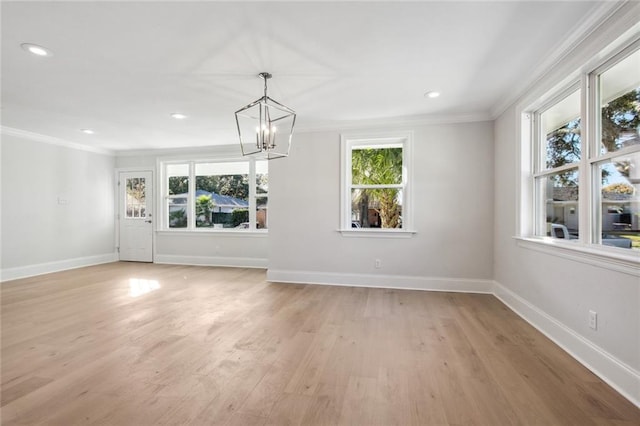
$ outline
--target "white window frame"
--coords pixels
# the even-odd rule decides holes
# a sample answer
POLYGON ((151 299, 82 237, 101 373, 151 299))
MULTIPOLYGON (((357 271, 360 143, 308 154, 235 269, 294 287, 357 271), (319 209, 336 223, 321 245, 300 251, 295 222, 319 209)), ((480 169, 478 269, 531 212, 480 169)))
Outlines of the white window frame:
MULTIPOLYGON (((578 115, 581 119, 581 161, 567 164, 558 167, 550 168, 546 166, 546 133, 542 128, 541 115, 552 107, 556 105, 570 95, 577 91, 581 92, 580 82, 576 81, 549 101, 545 103, 543 107, 529 113, 529 115, 532 119, 531 125, 533 158, 533 193, 535 198, 534 205, 535 210, 533 216, 534 220, 533 227, 533 234, 537 236, 546 236, 546 200, 542 199, 541 180, 555 174, 566 172, 574 170, 578 172, 579 180, 579 198, 578 202, 580 203, 580 192, 583 184, 581 174, 580 164, 587 151, 583 149, 584 143, 584 133, 582 124, 584 121, 581 108, 578 115)), ((582 234, 580 234, 579 239, 574 241, 580 241, 582 234)))
POLYGON ((177 159, 162 159, 158 161, 159 177, 160 182, 158 186, 161 192, 159 199, 159 210, 163 213, 160 221, 161 225, 161 231, 175 233, 185 232, 190 233, 240 233, 244 234, 253 233, 267 233, 269 229, 256 229, 257 219, 256 214, 257 198, 269 197, 269 193, 263 194, 257 194, 256 189, 257 185, 256 180, 256 161, 261 161, 260 159, 250 158, 205 158, 196 160, 181 158, 177 159), (195 168, 196 164, 212 163, 241 163, 244 162, 248 163, 249 167, 248 179, 249 183, 249 228, 245 229, 226 228, 197 228, 195 225, 195 201, 194 199, 196 180, 195 168), (168 194, 169 190, 168 185, 168 179, 166 170, 168 165, 187 165, 189 173, 187 178, 189 179, 187 201, 187 227, 183 228, 169 228, 169 222, 167 204, 168 194))
POLYGON ((413 228, 413 213, 412 209, 413 197, 411 192, 412 186, 412 151, 413 131, 400 131, 396 132, 384 132, 356 134, 341 134, 341 183, 340 222, 338 231, 345 237, 382 237, 401 238, 410 237, 417 232, 413 228), (368 228, 351 228, 351 188, 379 187, 379 185, 353 185, 351 172, 352 150, 359 148, 388 148, 390 147, 402 147, 403 153, 403 176, 401 184, 389 185, 384 185, 384 187, 401 189, 403 194, 402 204, 402 228, 394 229, 368 228))
POLYGON ((598 94, 597 78, 601 74, 640 48, 640 41, 637 37, 596 63, 586 66, 565 78, 564 82, 532 102, 529 107, 522 108, 517 127, 521 135, 520 164, 521 179, 520 183, 520 213, 518 219, 516 236, 520 246, 635 275, 640 277, 640 254, 635 250, 606 246, 601 244, 601 208, 600 197, 601 185, 598 166, 612 158, 640 151, 640 146, 627 147, 614 152, 601 154, 600 149, 598 94), (574 164, 546 170, 543 163, 545 160, 539 126, 537 119, 538 114, 576 88, 579 83, 581 94, 581 159, 578 164, 579 182, 579 239, 573 240, 557 239, 541 235, 540 224, 540 211, 541 207, 536 186, 539 176, 574 168, 574 164))

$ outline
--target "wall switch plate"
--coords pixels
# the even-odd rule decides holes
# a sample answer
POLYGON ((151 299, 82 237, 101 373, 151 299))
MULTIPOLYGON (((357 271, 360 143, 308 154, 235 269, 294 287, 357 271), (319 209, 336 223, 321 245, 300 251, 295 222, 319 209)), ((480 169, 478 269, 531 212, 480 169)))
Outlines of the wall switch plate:
POLYGON ((594 311, 589 310, 589 327, 592 329, 597 330, 597 313, 594 311))
POLYGON ((375 259, 375 268, 377 269, 381 268, 381 260, 379 259, 375 259))

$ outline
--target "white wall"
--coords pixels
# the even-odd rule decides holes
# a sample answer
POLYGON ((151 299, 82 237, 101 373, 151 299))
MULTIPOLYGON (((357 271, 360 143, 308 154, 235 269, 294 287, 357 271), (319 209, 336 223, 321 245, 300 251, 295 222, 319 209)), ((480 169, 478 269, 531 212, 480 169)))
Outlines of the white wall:
MULTIPOLYGON (((270 162, 270 226, 268 279, 275 281, 286 281, 452 290, 489 291, 492 277, 493 199, 493 131, 491 122, 460 124, 423 125, 398 130, 414 130, 414 161, 413 184, 415 228, 417 232, 412 238, 377 238, 345 237, 339 233, 340 171, 340 133, 335 132, 299 133, 295 137, 290 158, 270 162), (374 269, 374 259, 381 259, 381 269, 374 269)), ((364 133, 371 129, 359 129, 364 133)))
MULTIPOLYGON (((267 267, 268 248, 267 244, 268 234, 242 231, 218 231, 186 232, 178 230, 164 231, 157 228, 154 233, 154 262, 159 263, 223 266, 256 267, 263 268, 267 267)), ((222 159, 240 155, 238 145, 216 147, 207 149, 157 150, 123 154, 118 156, 116 160, 116 168, 122 170, 143 168, 154 171, 156 177, 160 175, 156 164, 163 159, 183 159, 187 161, 195 159, 222 159)), ((156 181, 156 201, 160 195, 160 182, 156 181)), ((158 202, 156 202, 155 211, 155 217, 159 219, 158 202)), ((161 222, 156 220, 156 226, 161 222)))
POLYGON ((516 118, 514 111, 510 110, 502 115, 496 122, 495 221, 495 279, 498 284, 497 294, 515 310, 608 381, 629 398, 640 402, 640 389, 638 385, 638 372, 640 368, 640 278, 636 275, 619 272, 523 247, 515 240, 518 172, 516 161, 516 147, 518 143, 515 126, 516 118), (598 330, 588 328, 588 310, 595 310, 598 315, 598 330))
MULTIPOLYGON (((629 268, 592 264, 585 260, 567 258, 565 253, 539 251, 534 244, 516 241, 518 209, 518 185, 520 181, 518 122, 522 108, 516 105, 504 112, 495 122, 495 194, 494 275, 497 283, 496 294, 530 322, 541 330, 635 403, 640 404, 640 285, 639 272, 629 268), (594 330, 588 327, 589 309, 598 313, 598 329, 594 330)), ((523 105, 552 88, 580 64, 599 57, 596 53, 612 42, 629 27, 622 25, 632 16, 638 17, 638 4, 629 6, 636 9, 635 16, 627 10, 613 17, 611 22, 600 31, 594 33, 553 69, 518 105, 523 105)))
POLYGON ((113 156, 94 153, 36 141, 13 135, 3 135, 1 143, 1 174, 2 204, 1 208, 2 244, 2 280, 6 280, 64 269, 115 260, 114 243, 114 202, 113 169, 115 161, 113 156))

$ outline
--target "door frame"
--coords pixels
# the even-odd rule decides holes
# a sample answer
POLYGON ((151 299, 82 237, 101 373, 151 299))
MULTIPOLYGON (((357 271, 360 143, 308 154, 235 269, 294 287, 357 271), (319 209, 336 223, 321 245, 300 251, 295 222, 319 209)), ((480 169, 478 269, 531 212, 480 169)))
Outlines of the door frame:
POLYGON ((119 262, 120 250, 120 217, 122 205, 121 206, 119 178, 120 173, 134 172, 150 172, 152 181, 154 185, 153 191, 153 201, 151 206, 147 205, 147 209, 151 210, 152 218, 152 231, 151 235, 152 241, 152 263, 155 263, 156 253, 156 240, 155 236, 157 229, 158 218, 156 214, 156 200, 155 198, 158 192, 156 188, 156 172, 154 167, 148 167, 141 166, 137 167, 130 167, 114 168, 114 219, 115 233, 114 244, 119 262))

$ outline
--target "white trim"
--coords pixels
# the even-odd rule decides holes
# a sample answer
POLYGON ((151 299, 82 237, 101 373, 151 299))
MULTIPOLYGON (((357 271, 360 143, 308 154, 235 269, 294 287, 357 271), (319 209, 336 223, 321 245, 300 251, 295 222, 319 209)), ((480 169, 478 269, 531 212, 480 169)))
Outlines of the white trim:
POLYGON ((180 148, 159 148, 141 149, 119 150, 115 152, 118 157, 155 157, 163 161, 170 161, 191 160, 196 157, 215 158, 241 158, 241 153, 238 144, 221 144, 219 145, 191 146, 180 148))
POLYGON ((24 130, 20 129, 3 126, 0 126, 0 132, 5 135, 17 137, 46 144, 55 145, 77 150, 90 152, 110 156, 115 156, 115 151, 104 149, 73 142, 50 136, 24 130))
MULTIPOLYGON (((500 116, 511 106, 522 101, 535 87, 539 87, 543 82, 549 78, 549 71, 560 67, 575 50, 591 35, 613 17, 616 25, 622 21, 629 20, 634 13, 625 10, 621 11, 622 18, 614 17, 623 7, 630 8, 624 3, 635 3, 622 1, 606 1, 601 3, 593 13, 578 21, 575 27, 546 57, 537 67, 530 72, 520 86, 521 90, 512 91, 505 96, 490 109, 491 120, 495 120, 500 116)), ((601 35, 597 41, 604 39, 606 35, 601 35)))
POLYGON ((640 407, 640 373, 568 327, 497 282, 495 282, 494 295, 514 312, 550 339, 565 351, 638 407, 640 407))
POLYGON ((368 228, 350 228, 348 229, 339 229, 336 231, 341 233, 343 237, 376 238, 412 238, 417 232, 412 230, 394 229, 368 228))
POLYGON ((206 229, 184 230, 184 228, 172 228, 176 230, 166 229, 156 231, 156 235, 163 236, 199 237, 205 236, 206 237, 210 237, 213 235, 223 237, 258 238, 268 238, 268 229, 262 230, 237 230, 233 228, 223 229, 206 229))
POLYGON ((593 266, 599 267, 634 276, 640 277, 640 253, 634 250, 602 246, 596 247, 576 241, 566 241, 555 239, 548 237, 514 237, 517 241, 517 245, 524 248, 541 252, 549 255, 563 258, 593 266))
POLYGON ((4 282, 12 280, 24 278, 62 271, 118 261, 118 254, 116 252, 106 254, 76 258, 18 267, 3 269, 0 272, 0 282, 4 282))
POLYGON ((296 126, 295 134, 331 131, 345 132, 369 128, 412 127, 434 125, 466 123, 493 121, 492 116, 487 112, 474 112, 476 113, 441 115, 425 115, 388 118, 345 121, 328 121, 309 124, 308 126, 296 126))
POLYGON ((423 277, 392 275, 381 275, 319 272, 315 271, 279 270, 267 269, 267 281, 271 282, 294 283, 327 285, 394 289, 435 291, 492 294, 494 281, 485 279, 450 278, 434 277, 423 277))
MULTIPOLYGON (((352 210, 351 189, 355 187, 352 182, 351 163, 352 158, 351 153, 355 147, 379 147, 383 148, 392 147, 401 147, 403 164, 402 183, 399 188, 404 192, 402 209, 403 225, 411 227, 413 223, 412 205, 413 201, 413 148, 414 130, 393 130, 391 131, 378 131, 351 133, 342 133, 340 145, 341 149, 340 174, 340 229, 343 235, 360 232, 360 230, 351 228, 352 222, 351 218, 352 210)), ((375 187, 397 187, 397 185, 379 185, 375 187)))
POLYGON ((200 266, 233 267, 248 268, 258 268, 263 269, 267 268, 268 259, 262 258, 223 257, 213 256, 196 256, 168 255, 156 254, 154 263, 163 264, 185 265, 200 266))
MULTIPOLYGON (((156 204, 159 216, 155 230, 165 232, 175 229, 180 232, 204 232, 209 231, 196 228, 195 199, 196 187, 196 165, 203 164, 241 163, 247 165, 249 186, 248 203, 250 231, 257 232, 257 218, 255 213, 257 184, 255 178, 256 162, 267 161, 253 157, 222 157, 218 159, 214 157, 201 155, 197 160, 195 155, 182 155, 177 157, 160 157, 156 159, 158 197, 156 204), (169 228, 169 216, 166 202, 168 197, 168 191, 167 166, 172 164, 184 165, 188 167, 189 178, 187 196, 187 226, 183 228, 169 228)), ((232 228, 227 228, 227 231, 213 230, 208 232, 232 232, 232 228)), ((269 197, 268 193, 259 196, 269 197)))

